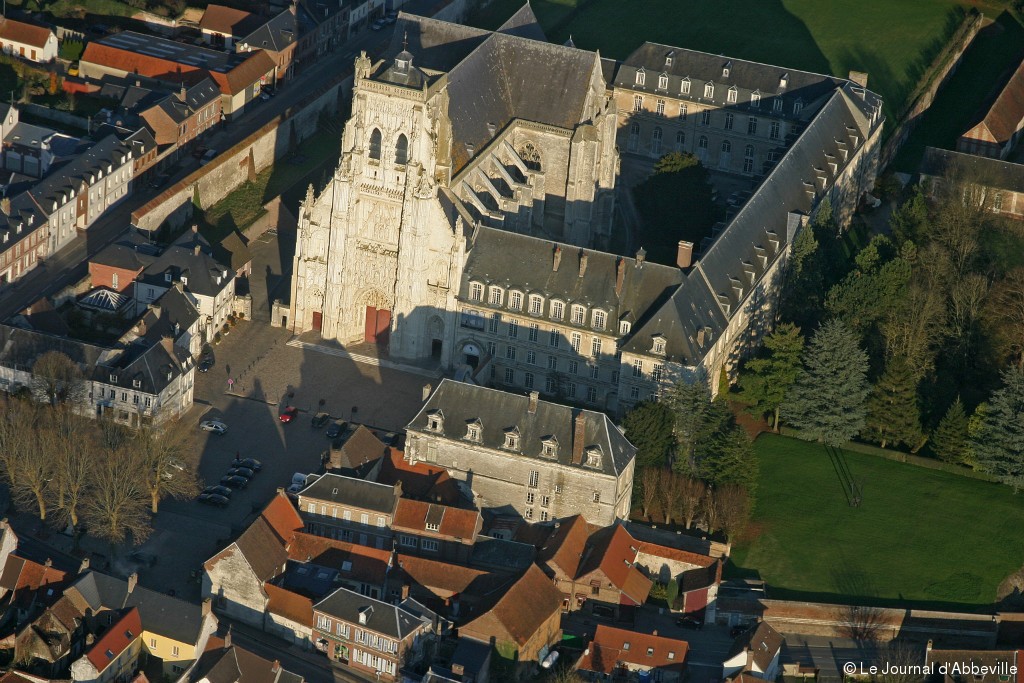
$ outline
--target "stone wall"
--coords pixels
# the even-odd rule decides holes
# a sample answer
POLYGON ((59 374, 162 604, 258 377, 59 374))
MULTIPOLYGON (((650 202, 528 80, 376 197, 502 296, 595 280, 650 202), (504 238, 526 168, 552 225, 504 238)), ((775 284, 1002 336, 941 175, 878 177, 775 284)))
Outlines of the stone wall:
POLYGON ((80 130, 85 131, 89 130, 89 120, 85 118, 70 113, 31 103, 23 103, 18 106, 23 112, 45 120, 50 121, 67 126, 71 126, 80 130))

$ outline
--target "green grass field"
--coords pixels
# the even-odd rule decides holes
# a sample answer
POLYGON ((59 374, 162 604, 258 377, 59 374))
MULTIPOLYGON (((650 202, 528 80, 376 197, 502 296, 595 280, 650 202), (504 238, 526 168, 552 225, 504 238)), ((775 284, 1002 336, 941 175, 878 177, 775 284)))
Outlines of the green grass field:
MULTIPOLYGON (((646 40, 816 72, 846 76, 851 69, 869 72, 869 87, 883 94, 890 117, 909 96, 917 81, 954 27, 956 8, 976 7, 993 17, 1006 4, 998 0, 829 0, 691 0, 684 5, 677 0, 648 0, 642 4, 616 0, 596 0, 567 24, 551 32, 568 14, 577 0, 532 0, 532 6, 554 42, 564 42, 570 35, 578 48, 599 49, 604 56, 623 59, 646 40)), ((523 0, 495 0, 474 22, 492 30, 523 4, 523 0)))
POLYGON ((769 597, 831 601, 852 600, 863 604, 978 609, 994 604, 999 583, 1024 564, 1024 494, 1015 496, 1004 486, 851 452, 845 454, 854 478, 861 484, 863 497, 861 507, 848 506, 836 473, 822 446, 775 435, 762 435, 755 444, 761 460, 761 476, 750 539, 735 544, 730 571, 743 575, 759 574, 767 583, 769 597))

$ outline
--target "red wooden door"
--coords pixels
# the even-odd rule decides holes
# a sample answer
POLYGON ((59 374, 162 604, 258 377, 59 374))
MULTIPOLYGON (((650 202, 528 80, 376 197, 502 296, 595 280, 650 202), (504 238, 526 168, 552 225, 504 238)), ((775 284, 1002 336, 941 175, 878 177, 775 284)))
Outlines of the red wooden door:
POLYGON ((364 335, 364 341, 368 343, 373 343, 383 347, 387 347, 389 339, 390 324, 391 314, 389 310, 383 309, 378 309, 372 306, 366 306, 366 313, 364 335))
POLYGON ((389 341, 389 335, 391 314, 389 310, 377 310, 376 341, 377 345, 383 348, 387 348, 389 341))
POLYGON ((366 308, 364 337, 364 341, 368 343, 375 343, 376 339, 376 327, 377 309, 372 306, 367 306, 366 308))
POLYGON ((314 311, 312 315, 312 328, 318 331, 322 330, 322 311, 314 311))

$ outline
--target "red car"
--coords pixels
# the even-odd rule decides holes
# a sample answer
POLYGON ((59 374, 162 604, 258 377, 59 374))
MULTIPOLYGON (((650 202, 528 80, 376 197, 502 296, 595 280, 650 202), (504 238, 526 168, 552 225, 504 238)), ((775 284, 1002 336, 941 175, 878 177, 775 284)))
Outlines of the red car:
POLYGON ((288 406, 281 411, 279 415, 279 418, 282 423, 290 423, 296 416, 298 411, 296 407, 292 406, 288 406))

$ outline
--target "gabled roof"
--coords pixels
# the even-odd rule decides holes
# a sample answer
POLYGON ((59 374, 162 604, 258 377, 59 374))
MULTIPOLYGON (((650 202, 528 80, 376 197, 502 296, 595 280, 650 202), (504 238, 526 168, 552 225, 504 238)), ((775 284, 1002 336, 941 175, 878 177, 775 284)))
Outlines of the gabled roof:
POLYGON ((96 671, 102 673, 122 652, 130 647, 134 641, 140 637, 142 632, 141 617, 138 609, 133 607, 117 621, 98 639, 90 650, 85 655, 90 663, 95 667, 96 671))
POLYGON ((169 274, 172 281, 188 280, 184 285, 190 293, 205 296, 215 296, 227 288, 233 286, 234 271, 218 261, 213 255, 213 249, 205 239, 197 233, 189 231, 184 234, 149 263, 141 275, 142 281, 167 288, 169 284, 166 278, 169 274))
POLYGON ((267 612, 277 615, 294 622, 311 628, 313 624, 313 602, 310 598, 270 583, 264 583, 264 590, 268 597, 267 612))
POLYGON ((596 672, 609 675, 622 663, 641 665, 645 669, 652 669, 666 671, 683 669, 689 645, 685 641, 612 627, 598 623, 592 640, 578 666, 579 670, 596 672))
POLYGON ((286 494, 278 492, 271 500, 263 510, 261 516, 278 537, 285 543, 290 542, 294 535, 303 530, 305 525, 291 501, 286 494))
POLYGON ((292 561, 330 568, 339 572, 337 577, 371 584, 381 584, 386 579, 391 559, 390 551, 304 533, 299 533, 294 535, 287 549, 288 558, 292 561))
POLYGON ((488 611, 462 626, 460 630, 465 633, 482 635, 484 640, 495 637, 502 641, 506 636, 512 639, 520 646, 525 645, 539 628, 561 609, 563 596, 539 567, 532 563, 524 574, 512 585, 488 611), (496 633, 492 627, 494 620, 505 633, 496 633))
POLYGON ((497 29, 498 32, 538 41, 546 42, 547 38, 529 2, 527 2, 497 29))
POLYGON ((427 500, 448 505, 454 505, 459 499, 458 485, 448 474, 447 469, 422 462, 411 464, 405 460, 403 451, 393 448, 388 448, 382 462, 377 478, 378 483, 392 485, 401 483, 403 497, 421 500, 427 500))
POLYGON ((480 511, 462 509, 439 504, 418 501, 402 498, 398 502, 391 527, 397 530, 409 530, 436 534, 472 543, 481 525, 480 511))
POLYGON ((4 17, 0 17, 0 40, 7 42, 15 42, 40 48, 45 46, 50 37, 54 35, 50 28, 9 19, 4 17))
POLYGON ((625 595, 638 605, 646 600, 653 584, 635 566, 639 545, 621 524, 597 530, 590 538, 577 578, 582 578, 598 570, 625 595))
POLYGON ((282 11, 239 40, 240 45, 246 45, 251 49, 261 49, 280 52, 294 44, 298 38, 299 32, 299 23, 296 15, 290 8, 282 11))
POLYGON ((1024 59, 1020 64, 1002 89, 978 126, 985 126, 1000 146, 1005 145, 1019 128, 1024 120, 1024 59))
POLYGON ((365 614, 365 627, 378 633, 398 639, 403 640, 425 624, 421 619, 399 605, 394 605, 367 597, 344 588, 340 588, 313 606, 315 611, 349 623, 360 625, 360 614, 365 614))
POLYGON ((355 429, 344 441, 339 449, 344 457, 344 462, 340 463, 342 467, 348 467, 355 468, 361 465, 379 458, 385 453, 387 447, 367 426, 359 424, 355 429))
POLYGON ((279 662, 266 659, 248 650, 235 645, 227 647, 207 650, 198 661, 188 680, 193 681, 205 681, 209 683, 301 683, 303 678, 282 668, 279 662))
POLYGON ((924 175, 941 179, 949 174, 955 177, 960 173, 964 173, 964 179, 979 183, 988 187, 1020 193, 1024 193, 1024 164, 1021 164, 931 147, 927 147, 919 170, 924 175))
POLYGON ((614 476, 623 472, 634 458, 636 450, 605 414, 538 400, 534 412, 530 412, 530 397, 459 382, 444 378, 420 411, 408 425, 406 429, 429 434, 429 415, 440 410, 444 418, 440 436, 452 441, 462 442, 466 438, 468 424, 476 419, 482 423, 482 446, 499 450, 528 459, 539 459, 614 476), (583 449, 600 448, 602 454, 600 468, 587 467, 585 457, 582 463, 572 465, 575 423, 577 418, 583 419, 583 449), (518 428, 520 435, 520 449, 508 452, 504 447, 506 429, 518 428), (543 441, 555 438, 559 445, 556 457, 543 456, 543 441))
POLYGON ((318 478, 299 493, 301 498, 338 503, 386 514, 393 514, 399 497, 396 487, 330 473, 326 473, 318 478))
POLYGON ((69 578, 68 574, 54 567, 11 554, 9 555, 0 575, 0 587, 14 594, 13 601, 21 607, 27 607, 33 600, 36 593, 42 593, 45 602, 55 602, 59 597, 62 584, 69 578))
POLYGON ((204 12, 199 24, 199 29, 237 37, 246 35, 257 28, 264 20, 260 16, 241 10, 221 5, 209 4, 204 12))
POLYGON ((242 554, 259 580, 264 581, 271 579, 282 571, 289 557, 287 547, 304 525, 291 503, 284 494, 279 493, 273 497, 261 514, 242 534, 237 540, 218 553, 203 565, 210 567, 220 559, 237 552, 242 554))
POLYGON ((549 537, 538 553, 538 562, 556 567, 570 578, 577 578, 591 530, 583 515, 575 516, 556 522, 554 531, 549 537))
POLYGON ((419 585, 441 597, 448 597, 453 594, 464 595, 479 599, 485 599, 495 591, 500 589, 512 582, 508 575, 502 575, 427 558, 399 554, 393 576, 408 583, 419 585))
POLYGON ((766 671, 781 648, 784 642, 784 637, 780 634, 765 621, 761 621, 738 636, 731 647, 727 656, 727 660, 744 652, 750 652, 749 664, 755 664, 760 671, 766 671))

